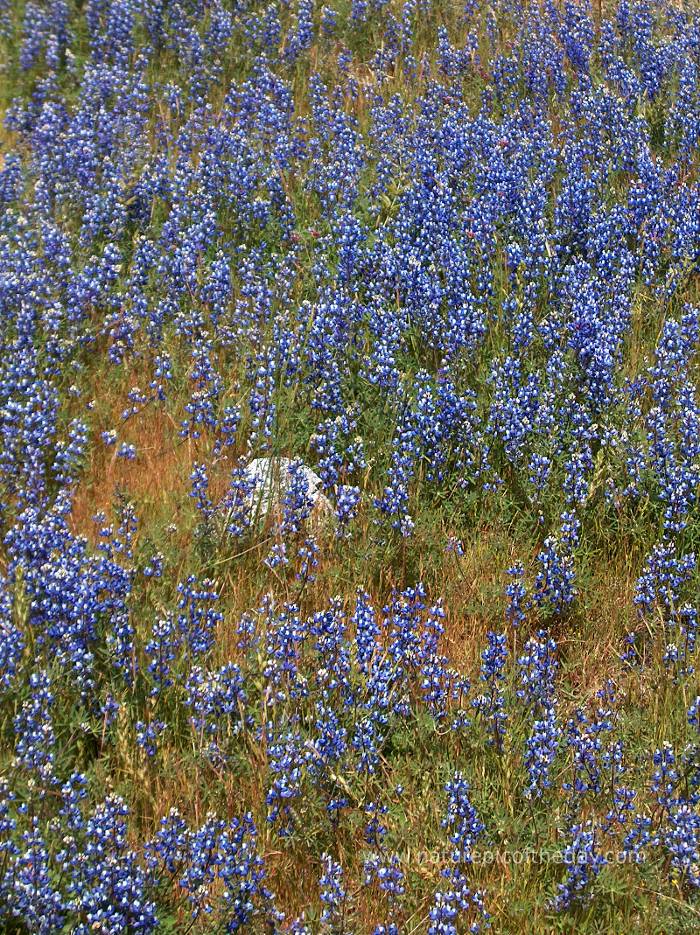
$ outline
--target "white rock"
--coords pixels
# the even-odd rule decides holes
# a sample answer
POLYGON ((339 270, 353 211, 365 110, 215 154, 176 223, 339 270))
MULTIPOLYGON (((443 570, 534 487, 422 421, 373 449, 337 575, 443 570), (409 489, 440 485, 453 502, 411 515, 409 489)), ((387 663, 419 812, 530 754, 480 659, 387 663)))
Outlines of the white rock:
MULTIPOLYGON (((289 488, 291 480, 289 470, 294 463, 291 459, 282 457, 255 458, 246 468, 246 475, 253 486, 251 497, 251 518, 264 521, 271 515, 277 519, 281 519, 284 507, 284 498, 289 488)), ((332 504, 322 491, 322 482, 316 473, 306 465, 300 464, 300 471, 307 485, 306 494, 312 505, 310 519, 315 526, 320 522, 333 521, 334 511, 332 504)))

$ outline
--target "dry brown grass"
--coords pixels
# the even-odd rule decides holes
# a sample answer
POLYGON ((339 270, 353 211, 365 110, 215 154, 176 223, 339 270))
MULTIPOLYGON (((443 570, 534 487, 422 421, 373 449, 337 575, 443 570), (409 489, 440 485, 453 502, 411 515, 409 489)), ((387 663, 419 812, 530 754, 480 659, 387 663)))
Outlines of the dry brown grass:
MULTIPOLYGON (((189 494, 191 472, 196 461, 211 461, 207 454, 211 450, 212 440, 205 432, 198 440, 180 438, 178 421, 164 408, 151 404, 122 427, 119 440, 135 444, 138 458, 133 462, 117 457, 118 445, 107 447, 98 440, 90 448, 89 459, 76 490, 71 518, 73 531, 94 538, 92 516, 102 510, 109 516, 116 492, 121 491, 134 503, 139 519, 145 527, 155 517, 176 524, 189 494)), ((214 500, 224 494, 233 458, 222 458, 210 466, 210 495, 214 500)), ((96 434, 119 424, 128 389, 114 394, 96 430, 96 434)), ((131 372, 124 377, 124 387, 134 386, 137 382, 131 372)))

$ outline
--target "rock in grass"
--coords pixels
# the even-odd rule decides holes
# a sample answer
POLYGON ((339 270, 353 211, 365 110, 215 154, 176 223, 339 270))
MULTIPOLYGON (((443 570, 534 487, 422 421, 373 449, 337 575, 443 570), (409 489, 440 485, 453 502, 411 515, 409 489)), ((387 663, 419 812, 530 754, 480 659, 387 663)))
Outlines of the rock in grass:
POLYGON ((321 480, 313 470, 302 462, 282 457, 255 458, 246 468, 246 477, 250 484, 250 510, 252 523, 265 522, 270 518, 281 524, 285 518, 285 510, 306 519, 316 528, 334 523, 335 514, 331 502, 323 493, 321 480))

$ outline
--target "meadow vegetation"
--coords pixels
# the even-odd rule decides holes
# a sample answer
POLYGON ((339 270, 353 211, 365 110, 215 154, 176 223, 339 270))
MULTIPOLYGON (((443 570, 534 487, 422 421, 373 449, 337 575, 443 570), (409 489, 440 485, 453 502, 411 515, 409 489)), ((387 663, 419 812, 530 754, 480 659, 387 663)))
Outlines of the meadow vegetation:
POLYGON ((258 932, 390 935, 547 932, 682 933, 700 930, 700 687, 695 666, 699 576, 700 397, 698 393, 700 213, 700 10, 694 2, 542 0, 0 0, 0 924, 7 933, 258 932), (260 457, 293 459, 279 510, 255 517, 247 464, 260 457), (334 511, 333 522, 315 523, 299 463, 316 471, 334 511))

